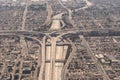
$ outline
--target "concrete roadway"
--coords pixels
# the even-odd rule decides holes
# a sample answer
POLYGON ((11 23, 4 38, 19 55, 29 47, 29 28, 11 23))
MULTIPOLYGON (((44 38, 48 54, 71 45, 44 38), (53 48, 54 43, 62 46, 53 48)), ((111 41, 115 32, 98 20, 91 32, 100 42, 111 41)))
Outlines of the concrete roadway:
POLYGON ((32 2, 28 0, 26 0, 26 4, 23 16, 23 18, 21 30, 23 30, 24 32, 25 29, 26 17, 28 10, 29 2, 32 2))
MULTIPOLYGON (((41 32, 33 31, 23 31, 19 30, 15 31, 3 30, 1 30, 0 33, 0 35, 44 35, 45 37, 45 35, 50 37, 49 33, 50 35, 51 33, 51 31, 42 32, 41 30, 41 32)), ((79 32, 83 33, 87 33, 96 32, 105 33, 103 32, 108 33, 110 33, 108 32, 113 30, 114 31, 120 31, 118 28, 117 30, 113 28, 105 28, 103 29, 99 29, 91 30, 93 29, 86 30, 88 29, 83 30, 79 29, 73 29, 69 30, 71 29, 65 30, 58 30, 57 33, 60 34, 71 32, 72 34, 72 32, 75 33, 76 32, 77 33, 81 33, 79 32)), ((109 36, 108 34, 107 36, 109 36)), ((53 32, 53 31, 52 30, 52 32, 53 32)), ((113 36, 114 36, 114 35, 113 34, 113 36)))
MULTIPOLYGON (((39 44, 42 47, 42 53, 39 51, 39 59, 38 59, 38 66, 37 66, 38 69, 40 67, 40 71, 37 71, 34 76, 36 77, 37 75, 36 73, 38 73, 39 72, 39 77, 38 77, 38 80, 43 80, 43 72, 44 72, 44 68, 45 68, 45 41, 46 41, 45 39, 46 39, 46 37, 47 35, 43 37, 43 40, 42 41, 39 40, 40 39, 34 38, 34 37, 29 37, 29 36, 26 36, 27 38, 30 38, 38 42, 39 44), (40 61, 40 56, 42 56, 42 60, 40 61), (41 55, 40 55, 41 54, 41 55), (40 64, 41 64, 41 65, 40 64), (40 66, 41 66, 41 67, 40 66)), ((35 80, 37 80, 36 78, 35 80)))
POLYGON ((58 15, 53 16, 52 20, 52 24, 50 30, 60 30, 61 28, 61 23, 60 25, 61 22, 63 13, 59 13, 61 14, 56 14, 58 15))
POLYGON ((83 0, 86 4, 87 5, 81 8, 75 9, 74 11, 76 12, 80 10, 86 9, 92 6, 93 6, 93 2, 92 4, 91 2, 87 0, 83 0))
MULTIPOLYGON (((55 57, 56 56, 56 43, 57 43, 57 41, 60 37, 62 37, 70 33, 64 33, 64 34, 60 34, 59 36, 56 37, 54 37, 51 39, 51 44, 53 45, 51 47, 52 49, 51 49, 51 55, 50 55, 50 72, 52 73, 50 74, 50 79, 47 80, 56 80, 54 79, 55 72, 54 71, 55 71, 55 59, 57 58, 55 57)), ((68 60, 66 65, 68 65, 68 63, 70 60, 68 60)), ((74 47, 73 52, 74 52, 75 49, 75 47, 74 47)), ((69 59, 71 59, 72 55, 70 57, 69 59)), ((67 67, 65 66, 64 69, 67 67)), ((72 44, 72 41, 71 44, 72 44)), ((71 33, 71 32, 70 32, 71 33)), ((73 45, 74 46, 74 45, 73 45)))
POLYGON ((74 26, 74 22, 72 18, 72 10, 71 10, 65 6, 64 5, 61 0, 58 0, 62 7, 67 10, 69 15, 69 19, 72 25, 74 26))
POLYGON ((77 49, 74 43, 73 43, 69 40, 70 43, 72 47, 72 51, 69 56, 68 59, 65 64, 61 72, 61 80, 65 80, 65 79, 66 75, 65 77, 66 71, 66 70, 69 64, 72 59, 72 58, 75 53, 77 49))
MULTIPOLYGON (((58 54, 56 55, 56 44, 58 39, 61 37, 66 35, 66 34, 69 34, 69 33, 60 34, 59 36, 56 37, 51 37, 51 50, 49 50, 50 52, 46 51, 48 53, 47 55, 49 54, 50 57, 50 64, 47 64, 46 70, 48 70, 49 72, 48 71, 46 75, 49 75, 47 77, 45 77, 46 79, 45 80, 55 80, 55 77, 57 78, 58 77, 57 74, 55 74, 55 70, 57 69, 55 67, 56 64, 55 64, 56 57, 58 54), (49 67, 49 66, 51 66, 49 67), (51 68, 49 69, 49 68, 51 68), (56 75, 56 76, 55 76, 56 75)), ((39 80, 42 80, 43 78, 42 76, 43 76, 43 71, 44 69, 43 66, 42 67, 40 70, 42 70, 42 71, 40 71, 40 74, 39 74, 39 80)), ((44 58, 42 65, 44 65, 45 66, 45 62, 44 62, 45 61, 45 58, 44 58)), ((42 53, 42 55, 44 54, 44 56, 42 56, 42 58, 45 57, 45 52, 42 53)), ((59 72, 58 75, 59 75, 59 72)), ((70 32, 71 33, 71 32, 70 32)), ((69 61, 69 60, 68 60, 69 61)))
MULTIPOLYGON (((46 40, 46 37, 44 37, 43 40, 42 44, 38 39, 39 43, 42 45, 42 61, 40 69, 39 76, 38 80, 43 80, 43 75, 45 67, 45 49, 46 51, 45 46, 46 41, 45 43, 46 40)), ((40 65, 40 64, 39 63, 39 65, 40 65)))
POLYGON ((42 25, 49 25, 51 22, 51 18, 53 13, 51 5, 49 5, 47 0, 46 0, 46 4, 48 15, 47 14, 47 19, 46 19, 44 24, 42 25))
POLYGON ((50 63, 44 63, 46 64, 45 69, 45 77, 46 75, 45 80, 62 80, 61 78, 62 72, 61 74, 62 70, 63 66, 64 66, 64 62, 63 61, 65 61, 66 54, 67 52, 68 46, 58 46, 56 45, 57 41, 59 38, 60 37, 53 37, 51 40, 51 46, 46 46, 46 58, 49 62, 50 59, 50 63), (58 60, 58 61, 62 61, 63 62, 61 63, 55 62, 58 60))
POLYGON ((74 21, 72 18, 72 14, 73 12, 77 12, 77 11, 86 9, 92 6, 93 6, 93 2, 92 4, 91 2, 87 0, 83 0, 86 4, 84 7, 73 10, 72 10, 65 6, 64 5, 61 0, 58 0, 59 2, 62 6, 64 8, 68 11, 69 17, 69 19, 72 25, 75 26, 74 21))
POLYGON ((88 51, 90 56, 92 57, 93 61, 95 61, 97 67, 100 71, 103 76, 104 80, 110 80, 110 79, 105 71, 103 67, 100 63, 96 62, 98 61, 91 49, 88 43, 85 39, 84 36, 80 35, 79 38, 82 39, 82 43, 84 44, 87 49, 87 51, 88 51))
POLYGON ((51 45, 52 43, 51 48, 50 61, 50 73, 51 71, 50 75, 50 79, 47 80, 54 80, 54 74, 55 68, 55 64, 56 52, 56 46, 57 38, 52 38, 51 41, 51 45))

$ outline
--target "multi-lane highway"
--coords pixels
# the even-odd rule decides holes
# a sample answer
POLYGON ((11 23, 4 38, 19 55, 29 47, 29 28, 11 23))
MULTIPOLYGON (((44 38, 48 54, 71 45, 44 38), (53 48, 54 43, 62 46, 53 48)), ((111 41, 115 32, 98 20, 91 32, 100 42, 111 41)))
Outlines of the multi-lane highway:
POLYGON ((61 71, 61 79, 64 80, 66 76, 66 70, 69 64, 72 59, 72 58, 76 52, 77 50, 77 49, 74 43, 69 40, 69 44, 70 43, 72 47, 72 51, 69 55, 67 60, 66 61, 66 62, 61 71))
POLYGON ((92 6, 93 6, 93 2, 92 4, 91 2, 87 0, 82 0, 87 4, 83 7, 72 10, 67 7, 63 4, 61 0, 58 0, 62 7, 67 10, 67 11, 69 15, 68 18, 69 16, 69 20, 73 27, 75 27, 74 20, 73 21, 72 16, 73 12, 77 12, 77 11, 86 9, 92 6))
POLYGON ((80 35, 81 36, 79 36, 81 40, 82 38, 82 43, 84 44, 87 49, 88 54, 89 53, 93 60, 95 62, 97 67, 103 76, 104 80, 110 80, 110 79, 104 69, 102 65, 98 62, 96 61, 98 61, 91 49, 88 43, 85 39, 84 36, 80 35))
MULTIPOLYGON (((63 5, 62 1, 60 0, 58 0, 60 4, 61 4, 63 8, 67 10, 67 12, 62 12, 58 14, 57 14, 52 17, 52 9, 50 5, 49 6, 47 2, 46 1, 48 14, 45 24, 50 24, 51 21, 52 23, 50 29, 50 31, 42 32, 30 31, 26 31, 25 24, 26 18, 29 2, 28 0, 27 1, 27 2, 24 13, 23 17, 23 21, 22 26, 20 31, 0 31, 0 35, 23 35, 27 37, 31 36, 33 36, 29 38, 33 38, 31 39, 36 40, 42 48, 41 56, 40 54, 39 56, 37 69, 38 68, 40 67, 40 71, 38 71, 39 73, 38 80, 63 80, 65 79, 65 69, 67 69, 68 65, 71 60, 74 53, 75 53, 76 49, 75 45, 69 40, 69 43, 72 47, 72 53, 71 51, 70 55, 67 60, 65 66, 64 64, 67 51, 68 47, 69 46, 57 46, 58 40, 62 38, 67 35, 75 34, 79 35, 81 33, 89 33, 93 31, 97 32, 95 31, 101 32, 105 30, 109 31, 109 29, 87 30, 78 30, 80 29, 66 30, 62 31, 60 30, 65 24, 62 19, 62 15, 68 13, 69 15, 69 19, 74 26, 74 21, 72 20, 72 16, 73 10, 70 10, 70 9, 63 5), (40 33, 43 37, 42 41, 36 38, 33 37, 35 36, 40 36, 40 33), (50 41, 50 46, 46 46, 47 38, 45 37, 49 37, 50 41), (57 30, 59 31, 55 33, 51 33, 54 31, 53 30, 57 30), (50 34, 56 35, 56 33, 59 35, 54 37, 50 34), (41 62, 39 62, 40 60, 40 56, 42 57, 41 60, 41 62), (57 61, 61 62, 63 63, 58 63, 57 61), (62 26, 61 24, 62 22, 62 26), (62 74, 63 72, 64 74, 62 74)), ((84 44, 88 50, 88 51, 93 59, 96 63, 98 68, 100 69, 101 73, 102 74, 103 74, 105 80, 110 80, 102 66, 100 64, 95 61, 97 61, 96 57, 94 55, 91 50, 89 45, 87 43, 83 36, 80 36, 80 37, 83 41, 84 44)), ((22 56, 26 56, 24 55, 28 54, 27 43, 26 45, 25 37, 21 37, 20 39, 21 39, 20 43, 22 48, 22 52, 21 50, 22 54, 23 52, 22 56)), ((87 4, 84 7, 76 9, 73 11, 77 11, 87 9, 87 8, 92 6, 94 4, 86 0, 82 0, 87 4)), ((20 66, 20 71, 22 75, 22 67, 23 61, 21 61, 20 66)), ((20 61, 20 57, 19 55, 15 64, 15 66, 17 62, 20 61)), ((14 67, 14 70, 12 76, 14 76, 15 71, 16 67, 14 67)), ((4 70, 6 68, 3 68, 3 72, 4 70)), ((20 80, 21 76, 21 74, 19 79, 20 80)), ((12 80, 14 80, 13 78, 12 80)), ((36 72, 37 74, 37 71, 36 72)))
POLYGON ((50 25, 53 12, 51 5, 49 5, 48 0, 45 0, 46 4, 47 12, 48 14, 44 24, 42 25, 48 25, 46 26, 50 25))
POLYGON ((22 25, 20 30, 26 31, 25 30, 25 26, 27 13, 28 12, 29 0, 26 0, 26 4, 24 12, 23 17, 22 25))

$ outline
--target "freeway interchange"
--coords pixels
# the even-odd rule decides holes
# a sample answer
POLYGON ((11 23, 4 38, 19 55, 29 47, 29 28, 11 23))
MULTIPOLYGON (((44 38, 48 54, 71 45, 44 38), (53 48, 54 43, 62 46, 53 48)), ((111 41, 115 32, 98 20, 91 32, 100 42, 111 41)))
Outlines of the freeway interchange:
MULTIPOLYGON (((50 5, 48 0, 45 1, 47 7, 47 11, 48 13, 47 18, 45 22, 42 26, 50 26, 48 31, 40 31, 42 32, 36 31, 32 31, 26 30, 26 25, 25 25, 27 17, 26 18, 28 11, 28 6, 32 3, 27 0, 26 1, 26 3, 24 12, 22 20, 22 25, 20 29, 15 31, 10 30, 6 30, 0 31, 0 35, 1 39, 0 40, 2 44, 0 46, 1 48, 0 53, 1 51, 0 58, 0 69, 3 69, 0 73, 0 80, 74 80, 79 79, 83 80, 85 79, 92 80, 90 79, 108 80, 112 80, 108 74, 106 68, 101 64, 96 56, 92 50, 89 40, 87 41, 86 37, 97 37, 108 36, 112 37, 115 36, 119 37, 120 35, 116 33, 120 33, 120 31, 119 30, 115 30, 112 28, 104 28, 98 29, 92 30, 94 29, 88 29, 82 30, 75 27, 75 25, 74 21, 72 17, 73 12, 75 12, 86 9, 93 6, 93 3, 92 3, 87 0, 83 0, 86 4, 86 5, 80 8, 73 10, 70 9, 66 6, 65 6, 61 0, 57 0, 57 2, 67 11, 63 12, 59 12, 58 14, 53 14, 52 6, 50 5), (62 30, 66 25, 63 19, 63 15, 66 15, 64 14, 68 14, 68 19, 72 25, 73 29, 68 29, 62 30), (76 64, 78 71, 76 71, 77 69, 74 69, 75 65, 76 64), (11 60, 12 58, 13 56, 13 60, 11 60), (77 77, 74 75, 78 75, 77 77), (74 61, 77 60, 79 61, 74 61)), ((116 78, 119 80, 120 78, 118 74, 115 74, 116 78)), ((117 41, 114 37, 113 39, 117 44, 117 41)))

